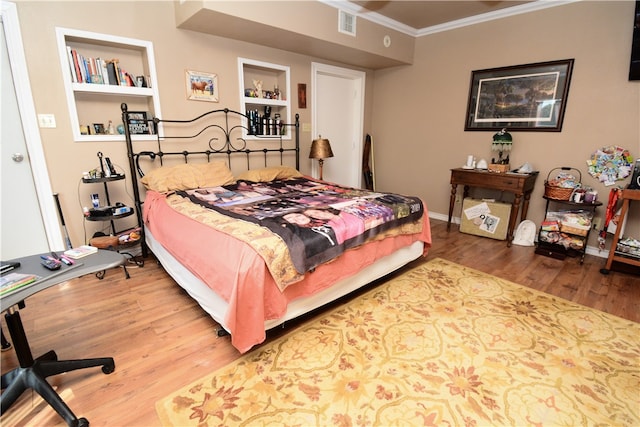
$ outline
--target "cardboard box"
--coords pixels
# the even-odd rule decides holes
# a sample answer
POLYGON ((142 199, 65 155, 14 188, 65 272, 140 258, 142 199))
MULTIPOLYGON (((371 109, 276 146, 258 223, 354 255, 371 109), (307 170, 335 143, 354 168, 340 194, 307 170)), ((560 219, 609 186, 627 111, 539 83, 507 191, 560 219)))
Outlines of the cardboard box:
POLYGON ((463 200, 460 231, 466 233, 505 241, 506 237, 511 210, 511 204, 506 203, 466 198, 463 200))

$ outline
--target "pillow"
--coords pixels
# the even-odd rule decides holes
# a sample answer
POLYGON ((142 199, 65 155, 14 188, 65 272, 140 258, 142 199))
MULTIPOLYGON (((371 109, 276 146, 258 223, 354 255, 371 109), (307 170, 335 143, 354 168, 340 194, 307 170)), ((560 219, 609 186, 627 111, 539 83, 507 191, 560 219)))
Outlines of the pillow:
POLYGON ((285 166, 276 166, 274 167, 269 167, 261 169, 251 170, 242 173, 235 178, 238 180, 243 180, 255 182, 266 182, 281 179, 285 179, 299 177, 303 177, 303 174, 294 168, 285 166))
POLYGON ((140 180, 147 190, 153 190, 159 192, 165 192, 198 188, 219 186, 234 183, 235 180, 231 171, 224 161, 211 161, 213 162, 198 164, 183 164, 167 167, 162 167, 151 171, 140 180))

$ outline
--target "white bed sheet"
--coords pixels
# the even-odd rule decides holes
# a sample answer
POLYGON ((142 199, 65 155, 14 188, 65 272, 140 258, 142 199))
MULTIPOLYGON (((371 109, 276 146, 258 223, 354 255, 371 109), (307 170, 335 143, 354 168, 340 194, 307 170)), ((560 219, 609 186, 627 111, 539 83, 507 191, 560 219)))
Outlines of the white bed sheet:
MULTIPOLYGON (((423 255, 424 251, 424 242, 417 241, 412 244, 382 258, 363 269, 355 275, 337 282, 332 286, 318 293, 291 301, 284 316, 278 319, 264 321, 266 331, 329 303, 360 288, 365 285, 394 271, 423 255)), ((145 228, 145 241, 165 270, 222 328, 228 331, 224 321, 228 303, 197 277, 175 259, 153 236, 149 230, 145 228)))

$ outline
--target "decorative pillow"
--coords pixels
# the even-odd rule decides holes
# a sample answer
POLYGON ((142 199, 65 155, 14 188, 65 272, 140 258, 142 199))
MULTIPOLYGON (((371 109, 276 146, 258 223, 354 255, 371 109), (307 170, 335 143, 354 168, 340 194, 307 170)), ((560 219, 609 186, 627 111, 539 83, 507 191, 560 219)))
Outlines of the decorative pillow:
POLYGON ((155 169, 146 174, 141 180, 146 189, 160 192, 164 192, 216 186, 230 184, 235 182, 232 172, 224 161, 211 161, 213 162, 198 164, 183 164, 155 169))
POLYGON ((285 179, 304 176, 299 171, 294 168, 285 166, 276 166, 274 167, 269 167, 260 169, 245 171, 235 178, 238 180, 243 180, 255 182, 266 182, 281 179, 285 179))

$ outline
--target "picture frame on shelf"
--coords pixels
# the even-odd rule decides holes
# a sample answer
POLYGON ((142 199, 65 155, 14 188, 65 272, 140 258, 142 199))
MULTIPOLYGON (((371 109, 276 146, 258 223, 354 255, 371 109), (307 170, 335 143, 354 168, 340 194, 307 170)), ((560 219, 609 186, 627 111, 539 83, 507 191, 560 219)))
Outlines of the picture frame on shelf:
POLYGON ((137 87, 146 88, 147 86, 147 80, 144 75, 138 75, 140 76, 136 76, 136 78, 135 82, 137 87))
POLYGON ((465 131, 494 131, 507 128, 511 131, 536 131, 561 132, 566 107, 574 59, 559 60, 472 71, 465 125, 465 131))
POLYGON ((103 123, 94 123, 93 126, 93 134, 98 135, 106 134, 105 133, 105 128, 103 123))
POLYGON ((152 134, 151 127, 150 128, 147 112, 139 111, 132 111, 127 113, 127 120, 129 128, 130 135, 152 134))
POLYGON ((218 81, 216 74, 189 70, 185 70, 185 73, 187 100, 192 100, 214 102, 218 102, 219 98, 218 81))

